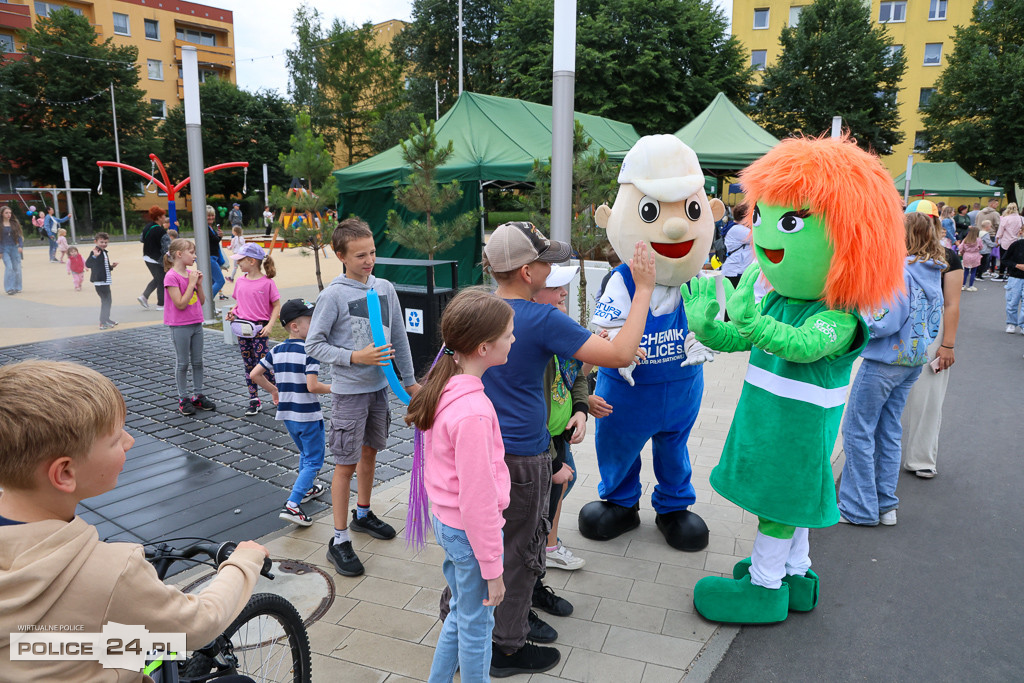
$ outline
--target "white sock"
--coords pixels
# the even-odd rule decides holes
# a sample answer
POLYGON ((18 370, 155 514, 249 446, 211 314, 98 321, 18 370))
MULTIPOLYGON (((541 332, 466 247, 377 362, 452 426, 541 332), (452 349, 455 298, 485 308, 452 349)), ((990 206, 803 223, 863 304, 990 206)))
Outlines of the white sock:
POLYGON ((336 529, 334 531, 334 545, 339 545, 350 540, 349 535, 348 529, 340 529, 342 530, 336 529))
POLYGON ((805 576, 811 565, 811 561, 809 557, 809 532, 807 528, 801 528, 797 527, 795 531, 791 544, 787 561, 786 562, 786 574, 791 575, 805 576))
POLYGON ((298 511, 299 509, 299 504, 289 501, 287 502, 286 503, 286 507, 293 511, 298 511))
POLYGON ((785 566, 791 543, 790 539, 779 539, 768 536, 758 531, 755 539, 751 556, 752 563, 750 570, 751 583, 760 586, 771 589, 777 589, 781 587, 782 579, 786 572, 785 566))

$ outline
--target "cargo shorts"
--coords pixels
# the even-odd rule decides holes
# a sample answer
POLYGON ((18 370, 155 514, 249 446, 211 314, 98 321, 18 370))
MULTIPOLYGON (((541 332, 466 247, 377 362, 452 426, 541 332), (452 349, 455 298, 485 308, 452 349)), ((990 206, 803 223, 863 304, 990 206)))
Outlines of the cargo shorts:
POLYGON ((331 394, 332 402, 328 440, 329 449, 335 465, 354 465, 360 461, 363 445, 379 451, 385 448, 388 436, 388 430, 391 418, 387 389, 382 389, 374 392, 353 394, 331 394))

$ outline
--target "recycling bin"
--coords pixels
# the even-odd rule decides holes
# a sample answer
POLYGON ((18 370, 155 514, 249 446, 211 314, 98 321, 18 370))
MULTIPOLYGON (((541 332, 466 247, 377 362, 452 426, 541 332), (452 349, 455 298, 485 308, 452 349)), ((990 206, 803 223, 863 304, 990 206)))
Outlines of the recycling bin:
POLYGON ((444 308, 458 291, 458 262, 451 260, 439 260, 388 258, 376 258, 377 266, 397 267, 404 270, 415 269, 417 273, 417 280, 424 284, 394 283, 401 306, 417 379, 421 378, 429 369, 441 345, 440 321, 444 308), (449 286, 438 286, 435 279, 435 267, 444 272, 443 266, 450 266, 449 286))

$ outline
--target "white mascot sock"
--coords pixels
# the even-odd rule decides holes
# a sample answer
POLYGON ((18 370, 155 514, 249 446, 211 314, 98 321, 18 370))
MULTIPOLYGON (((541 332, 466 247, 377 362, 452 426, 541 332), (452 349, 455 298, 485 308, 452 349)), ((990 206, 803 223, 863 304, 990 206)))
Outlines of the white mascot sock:
POLYGON ((811 561, 809 557, 809 532, 807 528, 801 528, 797 527, 795 531, 791 544, 786 566, 786 573, 789 575, 795 575, 804 576, 811 566, 811 561))
POLYGON ((773 538, 758 531, 755 539, 751 556, 750 578, 752 584, 771 589, 779 589, 786 572, 786 563, 790 552, 791 540, 773 538))

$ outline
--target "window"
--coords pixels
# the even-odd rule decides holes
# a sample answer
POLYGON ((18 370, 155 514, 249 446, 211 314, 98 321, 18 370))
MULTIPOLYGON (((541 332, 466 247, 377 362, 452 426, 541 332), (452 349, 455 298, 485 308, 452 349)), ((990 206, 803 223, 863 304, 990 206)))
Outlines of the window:
POLYGON ((130 32, 129 15, 114 12, 113 15, 113 25, 115 34, 120 35, 129 36, 130 32))
POLYGON ((7 53, 11 53, 15 51, 15 44, 12 36, 5 34, 0 34, 0 54, 7 53))
POLYGON ((879 23, 901 22, 905 22, 906 18, 906 0, 895 0, 897 1, 880 2, 879 23))
POLYGON ((929 20, 946 20, 947 4, 947 0, 930 0, 929 13, 929 20))
POLYGON ((751 53, 751 66, 758 71, 764 70, 766 63, 766 50, 753 50, 751 53))
POLYGON ((165 100, 157 99, 150 99, 151 107, 151 118, 156 119, 162 119, 166 118, 166 104, 165 100))
POLYGON ((37 0, 34 4, 36 13, 38 17, 48 17, 50 12, 60 9, 67 9, 80 16, 84 15, 81 9, 66 6, 54 3, 46 2, 42 2, 37 0))
POLYGON ((752 107, 758 106, 760 102, 763 94, 759 92, 751 93, 748 99, 748 104, 752 107))
POLYGON ((190 29, 176 28, 176 39, 184 41, 196 43, 201 45, 216 46, 216 36, 214 33, 206 32, 190 29))
MULTIPOLYGON (((207 80, 219 77, 219 73, 215 70, 201 69, 198 70, 199 82, 203 83, 207 82, 207 80)), ((180 65, 178 68, 178 78, 183 79, 183 70, 180 65)))
POLYGON ((993 5, 993 0, 983 0, 981 4, 982 4, 982 9, 986 11, 992 9, 993 5))
POLYGON ((753 29, 769 29, 769 8, 754 9, 754 18, 753 29))
POLYGON ((940 65, 941 61, 942 43, 930 43, 925 45, 924 65, 940 65))
POLYGON ((796 6, 790 7, 789 18, 789 27, 796 27, 799 22, 799 18, 804 8, 803 6, 796 6))
POLYGON ((902 53, 903 47, 902 45, 891 45, 887 47, 887 55, 888 63, 891 64, 895 63, 900 54, 902 53))
POLYGON ((927 153, 929 149, 928 141, 924 132, 917 132, 915 136, 913 152, 917 153, 927 153))
POLYGON ((923 109, 928 106, 930 100, 937 90, 934 88, 920 88, 919 104, 919 108, 923 109))
POLYGON ((163 80, 163 65, 160 60, 148 59, 147 62, 149 79, 154 80, 163 80))
POLYGON ((30 181, 25 177, 17 175, 0 173, 0 194, 14 194, 16 188, 21 187, 23 188, 31 186, 30 181))
POLYGON ((145 38, 153 40, 160 40, 159 25, 158 20, 144 19, 145 38))

